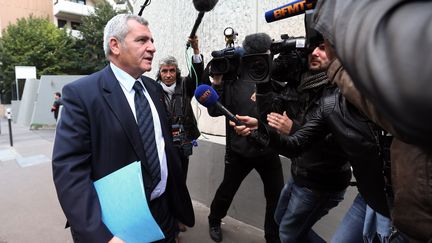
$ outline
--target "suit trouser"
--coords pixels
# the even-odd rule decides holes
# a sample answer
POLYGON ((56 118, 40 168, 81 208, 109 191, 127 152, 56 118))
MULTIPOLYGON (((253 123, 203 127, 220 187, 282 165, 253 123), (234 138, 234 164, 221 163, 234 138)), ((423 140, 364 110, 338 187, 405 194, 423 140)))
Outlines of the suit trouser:
POLYGON ((155 220, 158 224, 165 235, 165 239, 156 242, 158 243, 171 243, 175 242, 175 238, 178 231, 178 227, 176 222, 170 210, 167 198, 165 193, 158 198, 152 200, 149 204, 150 210, 155 220))
POLYGON ((185 183, 187 181, 187 177, 189 162, 189 157, 181 156, 180 159, 181 159, 181 163, 184 179, 185 183))
POLYGON ((254 169, 258 172, 263 182, 266 201, 266 207, 264 227, 266 242, 279 242, 278 232, 278 228, 274 220, 274 215, 279 196, 284 183, 281 163, 279 156, 275 154, 250 158, 242 156, 236 153, 231 153, 225 155, 225 167, 223 180, 216 192, 215 196, 211 204, 210 210, 209 221, 209 225, 220 225, 221 219, 225 217, 232 201, 239 187, 246 176, 254 169))
MULTIPOLYGON (((181 166, 184 180, 186 183, 187 179, 187 176, 189 164, 189 156, 191 155, 185 155, 185 154, 184 150, 180 147, 176 147, 176 151, 178 154, 181 162, 181 166)), ((190 146, 192 146, 191 144, 190 146)), ((191 152, 190 154, 192 154, 191 152)))

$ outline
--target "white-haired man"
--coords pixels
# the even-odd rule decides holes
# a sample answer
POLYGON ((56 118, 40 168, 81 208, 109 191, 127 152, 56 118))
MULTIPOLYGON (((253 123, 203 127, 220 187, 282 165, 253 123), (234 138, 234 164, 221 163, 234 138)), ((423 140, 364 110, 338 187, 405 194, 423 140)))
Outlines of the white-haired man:
POLYGON ((63 89, 63 106, 62 117, 58 123, 53 153, 53 176, 59 200, 70 226, 74 242, 125 242, 110 231, 102 220, 101 207, 93 182, 135 161, 141 161, 145 192, 151 213, 165 235, 165 239, 157 242, 175 242, 175 236, 178 231, 176 219, 192 227, 194 223, 194 215, 190 197, 182 176, 180 162, 173 146, 163 101, 163 91, 155 81, 141 75, 150 70, 155 49, 152 36, 147 21, 137 15, 121 14, 112 18, 107 24, 104 31, 104 49, 110 64, 100 71, 67 85, 63 89))

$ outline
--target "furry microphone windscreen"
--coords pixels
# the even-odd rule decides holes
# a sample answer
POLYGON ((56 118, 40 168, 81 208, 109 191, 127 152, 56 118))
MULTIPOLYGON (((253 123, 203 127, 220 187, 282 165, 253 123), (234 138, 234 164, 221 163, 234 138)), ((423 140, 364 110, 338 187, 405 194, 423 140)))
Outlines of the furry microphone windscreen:
POLYGON ((193 0, 193 3, 196 10, 200 12, 206 12, 210 11, 214 8, 218 1, 219 0, 193 0))
POLYGON ((270 50, 271 44, 272 44, 272 40, 270 36, 268 34, 264 33, 257 33, 255 34, 247 35, 244 40, 242 44, 246 54, 264 53, 270 50))

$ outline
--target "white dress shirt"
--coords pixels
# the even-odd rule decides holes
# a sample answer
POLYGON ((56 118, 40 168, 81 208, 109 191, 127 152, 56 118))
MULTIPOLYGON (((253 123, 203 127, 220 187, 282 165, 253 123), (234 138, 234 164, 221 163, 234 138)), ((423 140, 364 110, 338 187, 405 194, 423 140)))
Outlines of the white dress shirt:
MULTIPOLYGON (((165 141, 162 132, 161 124, 159 118, 157 110, 154 104, 141 79, 137 79, 143 86, 143 92, 145 96, 149 102, 152 114, 155 133, 155 139, 158 152, 159 162, 160 160, 161 179, 160 181, 151 194, 150 200, 157 198, 164 193, 166 186, 167 178, 168 174, 166 153, 164 149, 165 147, 165 141)), ((110 66, 115 76, 119 82, 123 92, 125 95, 136 121, 137 121, 136 114, 134 98, 135 92, 133 88, 134 84, 137 80, 127 73, 113 64, 114 63, 110 63, 110 66)))

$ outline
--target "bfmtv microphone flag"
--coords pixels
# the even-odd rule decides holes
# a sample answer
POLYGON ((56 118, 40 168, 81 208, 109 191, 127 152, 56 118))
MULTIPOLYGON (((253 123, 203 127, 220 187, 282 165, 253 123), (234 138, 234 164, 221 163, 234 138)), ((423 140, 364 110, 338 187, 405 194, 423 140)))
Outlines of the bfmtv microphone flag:
POLYGON ((268 23, 280 20, 286 18, 294 16, 305 13, 306 10, 314 9, 316 4, 317 0, 310 1, 306 0, 298 0, 293 2, 292 2, 282 6, 276 8, 265 13, 265 18, 268 23))

